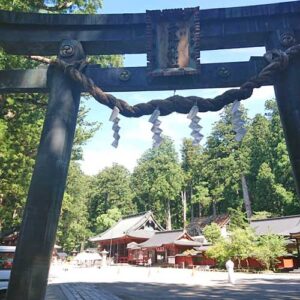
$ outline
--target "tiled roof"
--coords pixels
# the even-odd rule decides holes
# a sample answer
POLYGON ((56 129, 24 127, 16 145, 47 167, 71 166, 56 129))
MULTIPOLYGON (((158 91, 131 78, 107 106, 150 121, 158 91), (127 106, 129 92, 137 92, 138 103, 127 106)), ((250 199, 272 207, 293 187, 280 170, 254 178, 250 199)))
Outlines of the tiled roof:
POLYGON ((201 246, 201 243, 200 242, 184 239, 180 239, 182 240, 178 240, 174 242, 175 245, 186 246, 201 246))
POLYGON ((221 228, 225 226, 230 222, 230 218, 228 214, 221 214, 223 215, 212 216, 202 217, 193 219, 189 225, 187 226, 187 230, 189 234, 193 236, 201 234, 203 229, 206 225, 210 225, 211 223, 215 223, 219 225, 221 228))
POLYGON ((191 223, 196 223, 202 228, 203 228, 207 225, 212 224, 210 223, 215 223, 219 225, 221 227, 228 224, 230 220, 230 218, 228 214, 223 214, 225 215, 218 215, 214 217, 213 216, 203 217, 198 218, 194 219, 191 223))
POLYGON ((148 239, 152 237, 155 233, 155 231, 143 230, 138 230, 129 232, 128 233, 127 235, 134 238, 139 238, 148 239))
POLYGON ((153 237, 148 240, 138 245, 142 247, 142 248, 161 247, 159 246, 170 244, 176 243, 174 242, 178 240, 184 235, 185 232, 182 230, 173 230, 175 231, 170 231, 156 232, 153 237))
POLYGON ((90 241, 94 242, 115 239, 124 237, 128 235, 134 234, 139 235, 136 237, 142 237, 147 236, 148 239, 150 234, 147 234, 147 231, 154 232, 151 228, 140 230, 141 227, 149 220, 153 221, 160 231, 164 229, 154 220, 152 212, 148 211, 149 212, 134 215, 126 217, 122 219, 109 229, 103 233, 102 233, 97 236, 90 238, 90 241), (141 232, 144 231, 144 234, 141 232))
POLYGON ((300 215, 295 215, 293 216, 289 216, 274 218, 270 218, 268 219, 251 221, 250 226, 255 230, 256 234, 260 235, 264 235, 270 233, 277 234, 285 236, 289 236, 291 233, 295 233, 300 232, 300 215))

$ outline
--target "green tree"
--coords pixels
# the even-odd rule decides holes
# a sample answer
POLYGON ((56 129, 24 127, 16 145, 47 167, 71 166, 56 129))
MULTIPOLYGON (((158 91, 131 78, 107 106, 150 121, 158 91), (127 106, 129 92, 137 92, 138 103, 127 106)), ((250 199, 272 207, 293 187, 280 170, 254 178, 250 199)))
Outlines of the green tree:
POLYGON ((231 231, 237 228, 241 228, 244 229, 249 227, 249 224, 246 215, 242 210, 238 208, 239 209, 228 208, 228 210, 230 218, 229 230, 231 231))
POLYGON ((256 237, 253 231, 250 227, 245 227, 247 228, 235 228, 234 230, 230 231, 230 239, 229 248, 230 256, 238 261, 238 268, 242 267, 241 266, 241 260, 247 259, 246 260, 248 264, 248 258, 253 256, 253 253, 255 249, 256 237))
POLYGON ((108 167, 103 170, 97 175, 92 179, 92 185, 89 198, 89 213, 90 227, 93 232, 95 232, 97 227, 97 218, 103 214, 107 214, 109 209, 116 208, 120 211, 122 216, 124 216, 136 212, 135 204, 134 206, 133 201, 133 194, 130 186, 130 182, 131 174, 124 166, 114 163, 112 167, 108 167))
POLYGON ((287 254, 286 247, 286 240, 281 236, 273 234, 266 234, 268 235, 261 236, 258 241, 258 245, 255 249, 255 250, 254 254, 257 259, 264 264, 267 270, 272 269, 270 268, 275 269, 276 263, 278 263, 278 258, 287 254))
POLYGON ((94 13, 102 7, 102 0, 74 0, 70 1, 62 0, 52 0, 47 1, 43 0, 15 0, 12 2, 4 0, 0 0, 0 5, 1 9, 8 10, 20 11, 25 12, 36 12, 59 13, 67 13, 71 12, 76 13, 82 12, 87 13, 94 13))
POLYGON ((81 172, 78 163, 72 162, 69 168, 69 171, 66 188, 62 205, 61 215, 60 218, 57 235, 57 242, 65 251, 70 252, 74 249, 78 250, 83 248, 85 242, 90 235, 88 228, 88 222, 87 197, 89 190, 89 178, 81 172))
POLYGON ((203 233, 206 239, 213 244, 215 244, 221 237, 221 229, 219 225, 213 222, 209 225, 206 225, 203 230, 203 233))
POLYGON ((29 103, 22 104, 13 97, 6 97, 7 105, 4 106, 3 113, 0 117, 0 141, 1 145, 0 158, 0 184, 1 188, 0 197, 0 230, 10 229, 20 224, 20 219, 22 214, 31 177, 31 172, 33 167, 43 121, 42 120, 44 110, 29 103))
MULTIPOLYGON (((208 157, 208 162, 205 170, 208 180, 208 186, 212 200, 213 215, 215 215, 219 212, 226 212, 228 207, 237 208, 243 206, 243 200, 241 182, 241 175, 244 171, 245 165, 244 167, 243 157, 240 153, 239 143, 235 139, 235 133, 233 130, 232 124, 231 105, 228 105, 221 114, 220 118, 221 119, 214 124, 211 134, 207 140, 207 145, 205 151, 208 157)), ((247 120, 246 112, 244 109, 244 119, 247 120)))
POLYGON ((256 213, 255 211, 251 218, 251 222, 253 220, 260 220, 269 218, 274 217, 276 217, 276 215, 274 215, 270 212, 266 211, 257 211, 256 213))
POLYGON ((256 200, 260 202, 259 210, 264 210, 269 211, 273 213, 278 213, 281 215, 283 215, 285 208, 290 205, 293 201, 294 197, 293 193, 286 190, 280 183, 276 183, 276 178, 270 167, 267 163, 263 163, 260 168, 257 178, 256 189, 256 200))
POLYGON ((115 207, 115 208, 108 209, 106 214, 102 214, 97 217, 96 222, 96 226, 97 228, 96 233, 101 233, 113 226, 115 223, 121 219, 122 215, 119 209, 115 207))
POLYGON ((209 192, 208 185, 208 183, 204 181, 200 181, 194 186, 193 193, 191 198, 191 202, 194 206, 196 204, 198 207, 198 216, 201 217, 203 212, 207 210, 211 204, 212 198, 209 192))
MULTIPOLYGON (((178 160, 177 154, 175 150, 173 142, 169 138, 165 138, 163 143, 157 148, 150 149, 144 153, 138 162, 138 164, 133 173, 132 180, 132 187, 136 195, 135 199, 139 210, 153 210, 158 219, 166 224, 167 229, 171 229, 171 202, 175 202, 179 197, 183 181, 183 175, 178 160)), ((178 214, 178 210, 176 210, 176 214, 178 214)))
POLYGON ((189 203, 190 212, 191 220, 196 216, 198 211, 198 216, 201 217, 204 211, 206 212, 211 203, 211 198, 209 194, 208 184, 206 180, 206 176, 204 171, 207 160, 207 156, 204 154, 203 147, 199 146, 194 146, 191 139, 184 139, 181 149, 181 158, 182 162, 181 164, 184 176, 184 181, 182 191, 182 199, 186 199, 189 203))
POLYGON ((216 264, 220 267, 224 267, 225 264, 228 259, 231 258, 230 245, 230 241, 226 239, 222 238, 221 238, 211 247, 206 251, 206 254, 207 256, 216 260, 216 264))
POLYGON ((256 115, 251 123, 247 134, 243 143, 243 154, 246 158, 249 167, 247 175, 252 202, 253 210, 258 211, 265 210, 275 214, 285 215, 299 212, 299 202, 297 198, 287 151, 277 106, 274 100, 267 100, 265 106, 267 116, 256 115))

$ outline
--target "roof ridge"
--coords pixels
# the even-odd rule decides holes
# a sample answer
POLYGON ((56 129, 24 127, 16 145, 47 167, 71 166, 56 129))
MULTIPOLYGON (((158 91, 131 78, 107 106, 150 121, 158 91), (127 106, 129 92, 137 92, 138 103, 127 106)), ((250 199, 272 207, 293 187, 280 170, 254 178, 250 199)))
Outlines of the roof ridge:
POLYGON ((269 218, 256 220, 251 220, 251 223, 254 222, 267 221, 280 219, 284 219, 293 218, 300 217, 300 214, 296 215, 284 216, 269 218))
POLYGON ((149 211, 145 211, 143 212, 137 213, 122 217, 121 220, 125 220, 126 219, 140 216, 150 214, 148 213, 152 213, 152 212, 150 209, 149 211))
POLYGON ((155 234, 169 233, 172 232, 184 232, 184 230, 182 229, 177 229, 175 230, 168 230, 156 232, 155 234))

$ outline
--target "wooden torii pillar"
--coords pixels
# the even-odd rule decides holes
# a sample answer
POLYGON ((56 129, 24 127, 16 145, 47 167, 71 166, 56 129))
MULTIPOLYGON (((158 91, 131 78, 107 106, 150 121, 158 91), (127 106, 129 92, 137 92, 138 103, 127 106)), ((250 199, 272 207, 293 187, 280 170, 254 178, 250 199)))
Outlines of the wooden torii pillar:
MULTIPOLYGON (((60 71, 51 68, 47 69, 0 71, 0 93, 35 92, 50 92, 50 97, 37 158, 26 205, 9 287, 8 300, 39 300, 44 298, 50 262, 63 195, 74 134, 81 90, 60 71)), ((0 11, 0 45, 8 54, 27 55, 58 55, 63 60, 70 63, 87 55, 149 53, 149 32, 146 27, 149 22, 149 14, 91 15, 62 15, 30 14, 0 11)), ((250 47, 285 48, 300 42, 300 2, 288 2, 279 4, 204 10, 199 11, 201 38, 198 50, 208 50, 250 47)), ((148 77, 149 69, 143 67, 103 69, 92 65, 85 68, 84 73, 105 91, 139 91, 233 87, 239 86, 258 73, 267 63, 263 58, 252 57, 248 62, 201 64, 200 72, 179 76, 168 76, 148 77)), ((284 72, 275 78, 275 90, 297 188, 299 196, 300 184, 300 86, 298 82, 300 77, 300 60, 296 59, 284 72)))
MULTIPOLYGON (((48 274, 53 250, 68 170, 80 101, 80 88, 62 71, 52 67, 48 69, 49 100, 39 147, 29 190, 20 233, 15 255, 14 263, 9 284, 7 299, 43 299, 46 291, 48 274)), ((75 41, 64 41, 61 45, 58 57, 68 63, 72 63, 85 57, 81 44, 75 41)))

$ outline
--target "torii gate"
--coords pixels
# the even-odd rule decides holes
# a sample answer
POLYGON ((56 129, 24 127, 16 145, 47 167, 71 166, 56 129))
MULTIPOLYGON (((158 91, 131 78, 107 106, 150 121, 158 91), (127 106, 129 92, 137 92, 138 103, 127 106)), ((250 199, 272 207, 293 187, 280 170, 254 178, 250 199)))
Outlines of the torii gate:
MULTIPOLYGON (((285 50, 298 44, 300 39, 300 2, 290 2, 277 4, 232 8, 201 10, 197 8, 181 10, 150 11, 145 14, 80 15, 31 14, 0 11, 0 44, 8 54, 29 55, 58 55, 65 72, 54 66, 47 69, 0 71, 0 93, 35 92, 48 92, 50 96, 39 148, 26 205, 9 287, 7 299, 39 300, 44 298, 52 250, 53 249, 72 147, 80 98, 81 86, 70 79, 69 75, 86 75, 105 91, 136 91, 234 87, 239 87, 251 77, 256 75, 269 64, 264 58, 253 57, 247 62, 200 64, 199 55, 201 50, 207 50, 265 46, 267 50, 275 49, 285 50), (132 54, 135 53, 148 53, 148 67, 120 68, 103 69, 94 65, 80 67, 78 61, 83 62, 85 55, 116 54, 132 54), (77 67, 81 71, 75 73, 77 67)), ((283 55, 285 69, 255 87, 274 84, 276 96, 298 193, 300 189, 300 59, 298 55, 290 55, 290 63, 287 64, 289 55, 283 55)), ((186 113, 195 99, 182 99, 184 106, 175 96, 174 106, 162 112, 166 114, 175 111, 186 113)), ((210 101, 210 105, 203 109, 201 99, 195 101, 202 111, 221 109, 225 102, 230 103, 233 99, 227 100, 217 107, 210 101)), ((107 100, 102 93, 103 99, 99 101, 111 107, 121 104, 113 98, 107 100)), ((135 116, 152 113, 153 109, 140 110, 138 114, 132 115, 122 106, 124 115, 135 116)), ((238 100, 247 98, 244 94, 238 100)))

